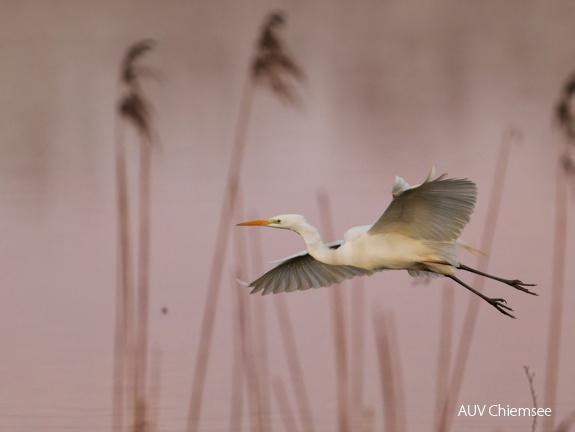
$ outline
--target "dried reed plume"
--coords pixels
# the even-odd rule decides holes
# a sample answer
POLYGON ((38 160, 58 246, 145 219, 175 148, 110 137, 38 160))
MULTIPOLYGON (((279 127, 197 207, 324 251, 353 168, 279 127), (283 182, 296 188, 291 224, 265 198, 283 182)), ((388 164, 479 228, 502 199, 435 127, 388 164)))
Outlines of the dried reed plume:
POLYGON ((147 397, 146 393, 148 325, 149 269, 149 214, 151 165, 150 149, 154 141, 151 122, 151 108, 143 93, 140 78, 148 69, 138 63, 142 56, 153 48, 152 40, 141 40, 128 48, 121 65, 120 82, 122 87, 118 110, 119 117, 134 127, 140 139, 139 202, 138 247, 138 290, 135 294, 132 279, 129 197, 126 153, 124 139, 125 135, 120 122, 116 126, 116 163, 119 247, 118 272, 119 277, 117 303, 113 404, 114 408, 113 430, 118 432, 124 429, 123 413, 126 405, 133 412, 132 431, 149 431, 147 424, 147 397), (137 316, 135 312, 134 299, 137 299, 137 316), (131 397, 127 392, 132 389, 131 397))
POLYGON ((292 86, 286 82, 286 77, 298 78, 303 75, 287 51, 283 42, 277 33, 277 28, 286 21, 280 12, 274 12, 267 17, 260 34, 242 96, 236 130, 227 172, 227 180, 221 210, 208 284, 208 288, 205 302, 193 376, 192 389, 187 425, 187 432, 193 432, 198 430, 208 362, 213 335, 213 331, 223 272, 223 266, 226 261, 229 232, 235 213, 245 151, 246 137, 255 89, 259 83, 269 83, 272 90, 277 96, 291 101, 295 100, 292 86))
POLYGON ((572 105, 574 101, 575 93, 575 72, 573 72, 567 79, 562 89, 560 97, 556 105, 555 112, 555 118, 559 127, 562 129, 567 139, 571 144, 575 144, 575 116, 572 110, 572 105))
MULTIPOLYGON (((564 172, 566 176, 571 176, 571 180, 575 182, 575 114, 572 109, 575 108, 575 71, 568 78, 565 83, 562 90, 561 95, 555 109, 555 119, 559 129, 563 131, 565 144, 563 149, 559 158, 559 163, 560 167, 564 172)), ((574 189, 575 192, 575 184, 574 189)))
MULTIPOLYGON (((459 397, 476 324, 479 310, 479 297, 473 296, 469 301, 464 323, 461 333, 457 352, 453 366, 448 388, 445 394, 445 398, 441 403, 441 414, 435 429, 439 432, 445 432, 450 431, 454 407, 459 397)), ((477 270, 485 271, 495 235, 495 230, 502 198, 509 156, 512 143, 520 137, 517 131, 513 130, 505 132, 501 145, 497 161, 491 195, 485 223, 484 234, 479 249, 485 253, 478 258, 477 270)), ((476 287, 478 291, 482 292, 485 279, 478 276, 472 285, 476 287)))
POLYGON ((260 82, 269 85, 272 91, 278 96, 288 102, 294 103, 297 99, 293 82, 303 80, 304 74, 302 70, 288 50, 281 38, 278 31, 285 25, 286 21, 283 12, 273 12, 267 18, 262 30, 258 44, 257 53, 252 64, 252 77, 255 82, 260 82))
MULTIPOLYGON (((572 106, 575 101, 575 72, 567 80, 564 86, 555 110, 555 119, 565 138, 563 148, 560 152, 556 174, 555 220, 552 277, 551 286, 552 290, 548 339, 544 400, 546 407, 551 408, 555 413, 559 367, 559 359, 560 355, 564 291, 565 285, 566 254, 567 250, 568 198, 568 184, 569 176, 575 177, 575 163, 573 159, 573 152, 575 145, 575 117, 572 110, 572 106)), ((544 418, 543 425, 544 430, 552 430, 554 425, 554 416, 544 418)))

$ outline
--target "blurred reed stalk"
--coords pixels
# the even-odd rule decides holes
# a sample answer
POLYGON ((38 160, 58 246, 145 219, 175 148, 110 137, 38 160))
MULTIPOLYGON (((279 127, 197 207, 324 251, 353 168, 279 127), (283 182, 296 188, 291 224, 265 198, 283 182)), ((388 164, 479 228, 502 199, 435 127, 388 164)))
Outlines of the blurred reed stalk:
POLYGON ((227 430, 231 431, 240 427, 242 421, 243 405, 243 399, 242 394, 245 383, 242 347, 241 334, 241 319, 239 301, 237 296, 234 301, 232 321, 233 331, 233 345, 232 372, 232 380, 230 408, 230 414, 229 425, 227 430))
MULTIPOLYGON (((272 392, 269 375, 269 359, 267 342, 268 338, 268 332, 266 308, 270 305, 270 302, 258 295, 256 298, 251 298, 253 322, 261 324, 257 328, 257 337, 254 337, 253 344, 254 351, 252 355, 257 361, 258 380, 260 385, 261 407, 264 429, 267 432, 272 430, 272 425, 270 419, 272 392)), ((262 274, 263 270, 262 265, 264 258, 262 251, 262 246, 261 235, 263 230, 253 230, 251 236, 252 240, 249 254, 244 255, 252 257, 253 264, 249 273, 254 274, 262 274)), ((251 220, 258 218, 255 216, 246 218, 251 220)), ((247 266, 244 265, 244 271, 247 266)), ((240 272, 236 275, 242 275, 240 272)))
MULTIPOLYGON (((548 341, 544 401, 544 405, 555 412, 560 358, 563 305, 567 248, 568 214, 568 186, 569 176, 575 179, 575 161, 573 154, 575 147, 575 116, 573 112, 573 105, 575 101, 575 71, 566 81, 562 89, 561 95, 555 110, 555 119, 564 136, 564 144, 559 156, 556 174, 555 218, 551 291, 551 300, 548 341)), ((544 430, 552 430, 554 425, 554 416, 544 418, 543 425, 544 430)))
MULTIPOLYGON (((531 373, 528 366, 524 366, 524 370, 526 374, 528 381, 529 386, 533 404, 533 407, 536 411, 538 407, 537 400, 534 385, 534 380, 535 372, 531 373)), ((531 432, 535 432, 536 429, 537 419, 538 416, 534 416, 532 424, 531 432)))
MULTIPOLYGON (((440 432, 446 432, 450 430, 453 416, 454 408, 460 393, 471 345, 478 316, 480 301, 479 296, 470 296, 469 301, 455 359, 453 364, 451 378, 442 405, 440 420, 436 430, 440 432)), ((501 204, 510 152, 512 144, 520 138, 520 133, 514 129, 504 133, 494 173, 492 189, 483 232, 483 236, 479 250, 485 253, 478 257, 477 269, 485 273, 495 234, 495 230, 501 204)), ((485 279, 477 275, 473 280, 472 286, 479 291, 483 291, 485 279)))
POLYGON ((274 394, 277 401, 277 405, 281 408, 281 413, 283 418, 283 422, 287 431, 299 432, 290 406, 289 400, 286 393, 282 380, 278 378, 273 381, 272 387, 273 385, 274 394))
POLYGON ((365 327, 364 323, 365 307, 365 288, 363 278, 354 278, 351 282, 352 286, 351 305, 351 336, 350 347, 352 355, 350 357, 350 398, 351 420, 352 430, 362 429, 365 422, 365 410, 363 404, 364 356, 365 358, 364 341, 364 335, 365 327))
MULTIPOLYGON (((350 430, 349 417, 349 385, 348 362, 346 330, 346 321, 342 286, 338 284, 330 288, 330 299, 334 341, 336 369, 337 395, 338 406, 337 411, 339 432, 346 432, 350 430)), ((320 191, 317 196, 320 218, 323 223, 323 228, 328 239, 333 239, 333 232, 334 234, 332 215, 328 195, 326 191, 320 191)))
POLYGON ((554 430, 554 432, 567 432, 572 431, 573 424, 574 426, 575 424, 575 411, 571 411, 566 418, 563 419, 560 423, 554 430))
POLYGON ((242 362, 245 379, 244 381, 247 385, 248 402, 249 406, 249 419, 251 426, 250 430, 257 432, 264 432, 262 411, 261 408, 261 397, 259 388, 258 376, 252 349, 251 324, 249 315, 250 313, 250 308, 246 297, 240 289, 236 289, 235 293, 237 297, 239 323, 238 321, 242 362))
MULTIPOLYGON (((129 200, 129 193, 127 177, 127 165, 123 132, 117 131, 116 157, 117 195, 118 195, 119 277, 118 308, 123 316, 117 316, 117 326, 113 399, 114 409, 114 431, 120 431, 124 429, 123 413, 125 404, 133 413, 132 426, 134 431, 147 431, 147 390, 146 386, 147 370, 148 312, 149 284, 149 217, 151 162, 151 148, 154 142, 151 124, 150 106, 143 93, 139 78, 151 71, 138 63, 142 56, 153 48, 152 40, 140 40, 128 48, 122 62, 120 80, 124 88, 118 107, 118 115, 135 129, 140 141, 138 255, 138 289, 136 297, 132 284, 129 200), (137 298, 137 315, 135 315, 134 298, 137 298), (127 389, 132 390, 130 399, 127 389)), ((121 129, 119 122, 116 129, 121 129)))
MULTIPOLYGON (((247 385, 251 430, 258 432, 264 432, 263 398, 261 393, 262 387, 260 381, 258 358, 257 353, 254 348, 254 335, 252 323, 251 308, 245 292, 237 286, 235 280, 233 280, 233 290, 237 294, 238 320, 238 335, 240 339, 241 362, 246 379, 244 381, 247 385)), ((236 263, 235 275, 243 279, 247 265, 247 250, 245 238, 245 230, 236 229, 233 233, 236 263)), ((244 216, 240 191, 238 191, 236 215, 243 220, 244 216)))
POLYGON ((132 296, 133 288, 131 261, 131 245, 129 221, 129 202, 125 152, 124 145, 124 129, 117 120, 115 127, 115 160, 116 182, 117 216, 117 226, 118 234, 116 306, 114 353, 113 392, 113 417, 112 428, 113 432, 122 432, 124 428, 124 418, 126 389, 131 387, 127 371, 129 370, 131 333, 133 329, 133 300, 132 296))
POLYGON ((244 87, 232 150, 228 166, 226 187, 221 208, 216 239, 203 314, 192 384, 192 390, 187 425, 187 432, 194 432, 198 430, 208 362, 212 342, 214 325, 229 237, 229 233, 235 213, 238 190, 240 183, 246 144, 246 136, 251 115, 254 92, 257 85, 268 85, 275 95, 288 102, 295 102, 295 94, 291 80, 303 80, 303 74, 293 58, 288 52, 278 33, 285 22, 283 14, 275 12, 266 17, 255 52, 250 64, 250 71, 244 87))
POLYGON ((452 283, 447 282, 443 284, 441 304, 441 317, 437 366, 438 369, 436 383, 435 420, 434 425, 440 425, 443 406, 448 395, 449 376, 451 361, 454 309, 454 294, 455 288, 452 283))
POLYGON ((314 432, 315 429, 311 407, 300 361, 299 352, 293 331, 293 327, 285 299, 285 295, 275 296, 275 302, 278 320, 292 384, 293 385, 299 412, 301 417, 302 430, 305 432, 314 432))
POLYGON ((392 315, 388 315, 378 310, 374 310, 373 317, 377 352, 380 371, 381 388, 383 401, 384 430, 387 432, 402 432, 406 431, 406 425, 405 402, 401 370, 399 356, 399 344, 397 340, 397 331, 395 325, 395 321, 392 315))

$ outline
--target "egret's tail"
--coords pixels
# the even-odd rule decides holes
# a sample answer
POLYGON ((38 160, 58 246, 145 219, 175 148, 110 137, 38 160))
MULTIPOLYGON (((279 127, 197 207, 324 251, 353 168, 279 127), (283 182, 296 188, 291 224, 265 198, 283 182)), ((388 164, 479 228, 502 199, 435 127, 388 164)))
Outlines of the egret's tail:
POLYGON ((440 262, 446 263, 451 266, 456 267, 459 265, 459 262, 457 254, 457 246, 458 246, 456 242, 445 242, 429 241, 425 244, 432 249, 436 256, 437 261, 440 262))
POLYGON ((465 241, 461 239, 457 239, 455 243, 459 247, 461 247, 472 253, 476 254, 487 255, 487 254, 480 250, 472 246, 468 243, 465 241))

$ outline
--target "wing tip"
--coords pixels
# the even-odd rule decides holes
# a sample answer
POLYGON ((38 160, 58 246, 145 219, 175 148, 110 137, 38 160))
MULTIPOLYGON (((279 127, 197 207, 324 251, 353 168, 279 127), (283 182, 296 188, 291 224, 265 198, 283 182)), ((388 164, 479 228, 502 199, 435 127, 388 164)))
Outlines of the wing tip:
MULTIPOLYGON (((406 191, 410 189, 414 189, 422 185, 411 186, 406 180, 399 176, 396 176, 393 186, 392 191, 392 196, 397 197, 406 191)), ((436 178, 436 169, 434 165, 431 168, 429 173, 423 184, 436 180, 440 180, 447 175, 446 173, 436 178)))
POLYGON ((392 189, 392 197, 396 197, 402 194, 405 190, 409 189, 410 185, 403 178, 399 176, 396 176, 395 179, 392 189))
POLYGON ((236 282, 240 285, 244 287, 249 287, 250 285, 250 283, 243 281, 237 278, 236 277, 236 282))
MULTIPOLYGON (((236 282, 243 288, 253 288, 250 292, 250 294, 254 294, 257 293, 263 289, 261 286, 255 286, 253 282, 251 283, 246 282, 236 278, 236 282)), ((265 291, 264 293, 261 294, 265 294, 265 291)))

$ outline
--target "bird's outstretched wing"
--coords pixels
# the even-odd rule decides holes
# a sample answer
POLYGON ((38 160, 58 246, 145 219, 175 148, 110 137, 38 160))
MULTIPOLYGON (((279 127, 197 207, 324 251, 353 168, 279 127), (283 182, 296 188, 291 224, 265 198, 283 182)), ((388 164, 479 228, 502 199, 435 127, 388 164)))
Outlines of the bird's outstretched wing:
MULTIPOLYGON (((289 292, 314 288, 327 287, 331 285, 356 276, 369 275, 373 274, 373 271, 363 269, 352 266, 340 265, 331 265, 320 262, 306 252, 304 252, 295 256, 291 256, 250 284, 242 283, 246 286, 253 287, 252 294, 262 291, 262 295, 273 293, 289 292)), ((342 242, 338 242, 331 245, 332 250, 338 248, 342 242)))
POLYGON ((422 185, 411 187, 402 177, 396 177, 392 193, 394 199, 380 218, 369 230, 369 234, 399 233, 413 238, 434 241, 452 241, 459 237, 464 227, 469 221, 476 201, 477 189, 474 183, 467 179, 444 179, 446 173, 433 180, 434 170, 433 170, 422 185))

